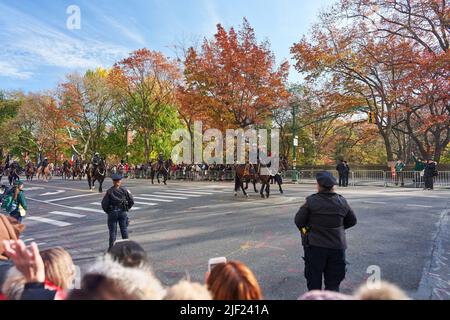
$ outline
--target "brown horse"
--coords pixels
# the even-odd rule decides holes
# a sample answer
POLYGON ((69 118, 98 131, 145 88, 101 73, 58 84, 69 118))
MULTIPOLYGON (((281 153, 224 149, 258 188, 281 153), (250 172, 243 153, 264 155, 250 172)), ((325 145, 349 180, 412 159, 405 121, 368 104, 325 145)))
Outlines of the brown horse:
POLYGON ((279 169, 277 173, 271 176, 270 180, 271 184, 277 183, 279 187, 280 194, 284 194, 282 187, 283 182, 281 174, 285 171, 288 170, 288 163, 286 159, 281 159, 279 165, 279 169))
POLYGON ((42 166, 39 167, 37 171, 37 178, 40 179, 41 177, 42 176, 45 181, 51 180, 54 167, 53 163, 51 163, 43 170, 42 166))
POLYGON ((27 181, 33 181, 34 176, 36 171, 36 169, 33 163, 31 162, 32 161, 28 162, 26 166, 25 173, 27 181))
POLYGON ((248 195, 246 191, 248 189, 248 185, 250 181, 252 181, 254 188, 254 189, 257 194, 258 190, 256 188, 257 175, 254 166, 250 164, 248 168, 248 170, 246 170, 246 165, 236 165, 235 168, 235 196, 237 196, 237 193, 240 187, 245 196, 248 197, 248 195), (246 182, 246 186, 244 189, 244 182, 246 182))
POLYGON ((82 180, 83 172, 83 168, 81 163, 80 162, 76 162, 73 167, 72 170, 72 178, 74 181, 77 176, 79 180, 82 180))
POLYGON ((62 179, 65 180, 70 179, 72 176, 72 165, 68 162, 63 166, 62 179))

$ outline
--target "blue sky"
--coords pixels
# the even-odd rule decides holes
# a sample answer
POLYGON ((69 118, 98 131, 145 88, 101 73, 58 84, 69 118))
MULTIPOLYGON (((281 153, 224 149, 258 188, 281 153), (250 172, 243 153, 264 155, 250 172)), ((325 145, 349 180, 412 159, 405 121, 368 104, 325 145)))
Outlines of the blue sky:
MULTIPOLYGON (((215 32, 217 22, 227 27, 241 25, 243 17, 247 18, 255 30, 259 40, 269 40, 278 61, 285 59, 291 60, 290 46, 309 31, 321 8, 333 4, 333 0, 123 0, 0 0, 0 89, 18 89, 29 91, 52 89, 64 78, 65 74, 97 67, 109 67, 132 51, 144 47, 161 51, 170 56, 174 56, 173 45, 177 43, 188 43, 212 36, 215 32), (65 26, 69 15, 65 12, 70 5, 77 5, 81 11, 81 30, 70 30, 65 26)), ((292 68, 290 76, 290 81, 297 81, 302 78, 292 68)))

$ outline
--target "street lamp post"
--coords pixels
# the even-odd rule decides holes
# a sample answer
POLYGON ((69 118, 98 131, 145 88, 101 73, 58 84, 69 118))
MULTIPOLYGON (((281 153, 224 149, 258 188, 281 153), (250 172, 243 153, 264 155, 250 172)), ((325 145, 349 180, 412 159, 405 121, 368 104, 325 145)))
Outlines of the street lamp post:
POLYGON ((293 175, 292 177, 293 183, 298 183, 298 178, 299 180, 297 169, 297 151, 298 143, 297 128, 296 123, 297 105, 294 103, 292 107, 293 125, 292 124, 293 138, 293 175))

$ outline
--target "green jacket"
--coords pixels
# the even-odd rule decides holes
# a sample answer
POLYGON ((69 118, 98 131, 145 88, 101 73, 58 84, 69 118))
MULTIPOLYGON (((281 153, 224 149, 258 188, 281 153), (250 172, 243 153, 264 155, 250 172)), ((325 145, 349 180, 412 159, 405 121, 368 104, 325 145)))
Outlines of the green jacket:
POLYGON ((403 163, 399 163, 401 164, 396 163, 395 166, 395 171, 398 172, 402 172, 404 169, 406 165, 403 163))
MULTIPOLYGON (((26 211, 27 209, 27 203, 25 198, 24 193, 23 191, 20 191, 17 198, 16 203, 17 201, 17 205, 21 205, 26 211)), ((14 193, 13 196, 14 198, 14 193)))
POLYGON ((420 172, 424 170, 425 168, 425 164, 417 158, 418 157, 413 156, 413 159, 415 163, 415 166, 414 171, 418 171, 420 172))

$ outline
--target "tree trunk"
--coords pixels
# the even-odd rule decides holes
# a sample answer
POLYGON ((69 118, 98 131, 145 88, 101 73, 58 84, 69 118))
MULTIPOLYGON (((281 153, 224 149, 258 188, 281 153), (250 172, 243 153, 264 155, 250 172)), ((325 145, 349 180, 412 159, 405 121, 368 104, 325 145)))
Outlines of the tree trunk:
POLYGON ((146 131, 144 131, 144 146, 145 148, 144 153, 146 161, 147 164, 149 161, 150 148, 149 145, 149 133, 146 131))

